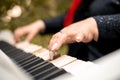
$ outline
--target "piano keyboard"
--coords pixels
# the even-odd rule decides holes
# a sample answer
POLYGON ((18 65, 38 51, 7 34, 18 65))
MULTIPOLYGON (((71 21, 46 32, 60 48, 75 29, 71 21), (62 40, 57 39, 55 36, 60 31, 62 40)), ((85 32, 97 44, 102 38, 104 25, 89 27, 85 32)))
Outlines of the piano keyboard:
MULTIPOLYGON (((69 74, 69 77, 71 76, 71 79, 70 78, 67 80, 78 80, 76 78, 72 79, 74 75, 75 76, 79 76, 77 71, 81 72, 91 66, 94 65, 92 62, 86 62, 81 60, 77 60, 76 58, 65 55, 63 55, 51 61, 49 61, 49 51, 46 49, 40 46, 39 46, 32 44, 31 44, 24 42, 17 44, 14 46, 11 45, 5 42, 1 41, 0 42, 0 49, 9 57, 16 62, 16 64, 23 68, 23 70, 24 70, 31 75, 34 79, 35 80, 49 80, 53 79, 58 80, 62 80, 61 77, 60 76, 63 75, 69 74), (58 79, 59 77, 61 78, 59 79, 58 79)), ((68 79, 64 77, 65 79, 66 80, 68 79)))

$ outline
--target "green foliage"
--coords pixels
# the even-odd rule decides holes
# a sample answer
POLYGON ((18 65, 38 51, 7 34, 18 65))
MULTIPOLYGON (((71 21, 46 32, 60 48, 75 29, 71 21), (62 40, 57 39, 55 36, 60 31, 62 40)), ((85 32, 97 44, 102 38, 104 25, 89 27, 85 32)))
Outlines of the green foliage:
MULTIPOLYGON (((0 0, 0 30, 3 29, 11 29, 13 31, 17 28, 30 23, 38 19, 45 19, 53 17, 58 15, 66 11, 68 8, 71 2, 71 0, 0 0), (8 22, 6 22, 2 19, 7 15, 7 11, 15 6, 16 5, 18 5, 22 7, 22 14, 20 17, 14 18, 10 18, 12 19, 8 22), (30 1, 31 1, 31 3, 27 3, 30 1)), ((51 37, 52 34, 48 34, 46 35, 38 35, 34 38, 32 42, 36 44, 42 45, 42 46, 47 48, 47 46, 51 37)), ((61 53, 66 53, 67 49, 67 46, 66 45, 62 47, 59 51, 61 53)))
POLYGON ((2 15, 2 13, 6 12, 9 8, 15 4, 17 4, 15 0, 0 0, 0 15, 2 15))

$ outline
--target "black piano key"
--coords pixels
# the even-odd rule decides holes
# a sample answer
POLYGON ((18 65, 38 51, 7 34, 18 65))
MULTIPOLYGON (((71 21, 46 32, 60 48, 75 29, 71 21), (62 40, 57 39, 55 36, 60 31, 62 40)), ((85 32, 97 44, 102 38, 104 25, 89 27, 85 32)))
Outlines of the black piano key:
POLYGON ((31 54, 27 54, 23 51, 12 46, 4 42, 0 42, 1 45, 2 43, 2 48, 3 50, 8 56, 16 61, 22 60, 23 59, 29 56, 31 54), (4 47, 3 48, 3 46, 4 46, 4 47))
POLYGON ((31 67, 39 63, 43 62, 43 59, 38 59, 36 60, 31 62, 26 64, 27 65, 22 65, 23 68, 26 69, 31 67))
POLYGON ((54 66, 55 67, 52 67, 43 71, 44 72, 40 72, 34 76, 36 78, 34 79, 43 80, 49 80, 58 76, 67 72, 62 69, 60 69, 54 66))
MULTIPOLYGON (((1 48, 7 55, 9 51, 16 50, 16 48, 7 46, 5 47, 6 46, 2 47, 4 46, 0 46, 0 50, 1 48)), ((11 52, 10 54, 12 54, 11 52)))
POLYGON ((15 55, 17 55, 13 53, 15 52, 16 53, 23 51, 19 49, 18 49, 15 47, 5 42, 1 41, 0 42, 0 48, 6 53, 8 53, 12 55, 12 54, 15 55), (19 52, 16 52, 17 51, 19 52))
POLYGON ((55 66, 51 63, 45 62, 47 63, 40 66, 41 67, 36 68, 28 73, 31 73, 29 74, 35 75, 39 73, 52 67, 53 67, 55 66))
POLYGON ((19 52, 22 54, 17 53, 14 55, 7 55, 12 58, 17 59, 21 57, 27 57, 28 55, 27 54, 23 54, 23 52, 19 52), (16 55, 17 54, 19 55, 16 55))
POLYGON ((14 49, 12 52, 8 52, 3 50, 4 53, 5 51, 6 55, 8 55, 10 57, 16 58, 22 56, 28 56, 29 54, 28 52, 27 54, 23 51, 18 49, 14 49))
POLYGON ((28 56, 16 62, 19 63, 20 63, 24 62, 29 59, 36 57, 36 56, 31 54, 31 55, 28 56))
POLYGON ((12 46, 12 48, 8 46, 4 46, 4 47, 0 45, 0 49, 4 50, 2 51, 7 51, 13 48, 12 46))
POLYGON ((67 72, 62 69, 60 69, 56 67, 51 63, 44 61, 44 60, 33 55, 25 52, 17 48, 16 48, 13 46, 5 42, 1 42, 0 40, 0 47, 8 56, 16 61, 18 65, 20 65, 23 69, 34 77, 35 77, 35 80, 49 80, 60 75, 64 73, 65 73, 67 72))
POLYGON ((29 56, 32 56, 30 55, 23 55, 25 56, 20 56, 12 57, 16 62, 25 58, 29 56))
POLYGON ((24 56, 26 55, 27 57, 28 53, 27 55, 26 53, 22 51, 18 53, 15 53, 17 51, 15 51, 13 56, 13 52, 12 55, 9 53, 7 53, 5 52, 7 51, 2 51, 5 53, 6 53, 7 56, 11 57, 9 58, 17 59, 22 56, 26 57, 24 56))
POLYGON ((6 51, 4 52, 9 54, 9 56, 13 56, 14 57, 15 56, 24 55, 24 51, 17 49, 13 49, 15 50, 8 52, 10 51, 6 52, 6 51))
MULTIPOLYGON (((26 53, 24 54, 23 55, 24 51, 23 53, 22 51, 20 55, 15 56, 7 55, 17 61, 18 60, 20 60, 26 57, 31 56, 31 55, 26 53)), ((17 53, 16 52, 16 54, 17 54, 17 53)))
POLYGON ((4 51, 2 52, 6 52, 4 53, 10 56, 13 56, 18 55, 19 52, 19 56, 21 54, 22 56, 23 51, 14 47, 10 48, 12 47, 6 49, 2 48, 0 48, 4 51))
POLYGON ((16 48, 7 46, 5 47, 1 46, 3 47, 1 49, 7 53, 9 53, 11 51, 16 50, 16 48))
POLYGON ((0 41, 0 45, 5 44, 3 45, 8 45, 8 43, 4 41, 0 41))
POLYGON ((2 41, 0 41, 0 48, 3 48, 4 49, 8 47, 13 47, 13 46, 6 42, 2 41))
MULTIPOLYGON (((16 49, 10 52, 8 52, 8 53, 12 56, 25 55, 27 53, 25 52, 24 51, 19 49, 16 49)), ((7 53, 7 52, 6 52, 6 53, 7 53)))
POLYGON ((6 51, 4 52, 13 54, 14 51, 23 51, 16 48, 12 47, 9 48, 8 47, 6 51))
MULTIPOLYGON (((17 48, 13 47, 9 47, 2 49, 7 53, 13 54, 10 52, 17 50, 17 48)), ((22 50, 21 49, 21 51, 22 51, 22 50)))
POLYGON ((57 77, 66 73, 68 73, 63 69, 59 69, 55 71, 50 73, 49 75, 46 75, 41 78, 38 79, 40 80, 49 80, 57 77))
POLYGON ((28 59, 25 61, 21 61, 20 64, 23 65, 30 63, 33 61, 36 61, 34 60, 39 59, 39 57, 35 57, 35 56, 32 58, 28 59))
POLYGON ((49 62, 43 61, 42 62, 32 66, 26 69, 27 72, 29 72, 33 70, 38 69, 38 66, 40 69, 41 66, 49 62))
POLYGON ((16 49, 16 48, 8 43, 1 41, 0 42, 0 48, 5 51, 10 51, 8 50, 16 49))
POLYGON ((58 68, 54 66, 49 67, 51 68, 43 69, 45 70, 38 72, 40 73, 35 74, 34 77, 38 77, 39 76, 40 77, 44 75, 44 74, 51 73, 50 71, 52 71, 50 70, 54 71, 58 70, 58 68))

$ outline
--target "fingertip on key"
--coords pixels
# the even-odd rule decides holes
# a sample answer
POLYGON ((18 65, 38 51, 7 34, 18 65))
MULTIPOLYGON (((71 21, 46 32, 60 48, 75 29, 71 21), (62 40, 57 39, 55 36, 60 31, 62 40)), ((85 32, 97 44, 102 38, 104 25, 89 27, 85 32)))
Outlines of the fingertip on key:
POLYGON ((58 43, 54 43, 54 44, 51 49, 52 51, 56 50, 56 49, 58 45, 58 43))

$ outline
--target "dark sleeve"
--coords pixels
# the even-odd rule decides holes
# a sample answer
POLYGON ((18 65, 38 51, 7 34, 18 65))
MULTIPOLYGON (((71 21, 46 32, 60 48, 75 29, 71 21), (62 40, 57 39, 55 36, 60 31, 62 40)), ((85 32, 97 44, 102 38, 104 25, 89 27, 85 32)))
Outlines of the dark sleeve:
POLYGON ((89 10, 91 11, 89 11, 91 16, 103 15, 107 15, 112 14, 110 15, 120 13, 120 9, 119 11, 120 7, 120 0, 95 0, 90 6, 89 10))
POLYGON ((61 29, 63 28, 63 24, 65 16, 65 14, 61 14, 63 15, 60 15, 56 17, 49 19, 43 20, 45 24, 45 26, 46 28, 44 33, 53 33, 57 32, 61 29))
POLYGON ((78 7, 75 13, 74 20, 73 22, 76 22, 84 19, 90 16, 89 11, 89 9, 90 5, 95 1, 93 0, 82 0, 82 2, 78 7))
POLYGON ((98 41, 103 39, 112 40, 116 40, 120 39, 120 14, 116 14, 114 15, 110 15, 100 16, 96 16, 94 17, 96 21, 98 26, 99 36, 99 40, 98 41))
MULTIPOLYGON (((53 18, 51 19, 45 19, 44 22, 45 22, 45 26, 46 28, 44 33, 53 33, 57 32, 63 28, 64 19, 66 14, 67 13, 65 13, 61 15, 53 18)), ((84 0, 81 2, 83 3, 79 5, 77 11, 75 12, 74 21, 75 22, 81 20, 81 17, 83 20, 83 15, 86 10, 86 6, 87 7, 95 0, 84 0)), ((85 16, 85 15, 84 14, 84 16, 85 16)))

